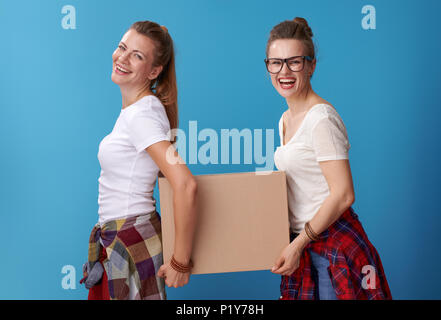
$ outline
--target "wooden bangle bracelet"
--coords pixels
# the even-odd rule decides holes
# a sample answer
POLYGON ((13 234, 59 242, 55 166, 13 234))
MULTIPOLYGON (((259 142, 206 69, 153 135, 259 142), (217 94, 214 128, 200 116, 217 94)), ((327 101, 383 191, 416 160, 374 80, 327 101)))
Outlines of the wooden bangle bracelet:
POLYGON ((312 229, 308 221, 305 225, 305 231, 308 237, 313 241, 318 241, 320 239, 319 235, 316 234, 312 229))
POLYGON ((191 259, 188 265, 184 265, 176 261, 176 260, 173 255, 170 261, 170 263, 171 267, 176 271, 181 273, 185 273, 190 272, 193 265, 191 259))

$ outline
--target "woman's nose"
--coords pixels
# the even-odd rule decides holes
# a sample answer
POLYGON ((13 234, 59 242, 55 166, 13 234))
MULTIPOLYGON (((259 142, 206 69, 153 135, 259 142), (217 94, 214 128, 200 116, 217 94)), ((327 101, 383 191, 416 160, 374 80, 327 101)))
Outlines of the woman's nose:
POLYGON ((118 60, 122 62, 126 61, 129 54, 127 52, 123 52, 119 57, 118 60))
POLYGON ((289 73, 290 73, 291 70, 288 67, 288 66, 287 62, 283 62, 282 65, 282 69, 281 67, 280 73, 284 74, 289 73))

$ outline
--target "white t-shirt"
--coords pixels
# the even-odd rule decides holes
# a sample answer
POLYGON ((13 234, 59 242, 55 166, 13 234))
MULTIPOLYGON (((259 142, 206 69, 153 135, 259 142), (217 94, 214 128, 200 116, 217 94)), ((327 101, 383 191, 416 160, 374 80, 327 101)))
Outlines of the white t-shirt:
POLYGON ((304 228, 305 223, 312 219, 319 209, 329 193, 328 185, 319 165, 320 161, 348 159, 348 151, 350 147, 345 126, 341 118, 332 106, 325 104, 316 104, 308 111, 298 129, 292 138, 283 145, 283 114, 279 122, 280 146, 275 150, 274 159, 278 170, 285 171, 287 178, 287 186, 290 227, 293 232, 298 233, 304 228))
POLYGON ((131 105, 122 109, 111 133, 104 138, 99 145, 98 158, 101 168, 99 183, 98 211, 100 224, 113 220, 141 214, 146 214, 155 210, 155 201, 153 197, 153 190, 158 176, 159 168, 145 149, 154 143, 164 140, 170 141, 170 127, 164 106, 157 97, 150 95, 143 97, 131 105))

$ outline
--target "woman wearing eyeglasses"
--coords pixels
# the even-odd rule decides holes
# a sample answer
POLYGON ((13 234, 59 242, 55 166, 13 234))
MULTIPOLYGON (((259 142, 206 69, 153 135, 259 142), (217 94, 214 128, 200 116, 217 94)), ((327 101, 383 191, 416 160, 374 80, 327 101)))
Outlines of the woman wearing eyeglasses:
POLYGON ((274 87, 280 95, 286 99, 288 109, 284 112, 279 121, 280 145, 277 149, 274 156, 277 168, 286 172, 288 188, 288 199, 291 242, 281 253, 271 271, 281 275, 281 299, 391 299, 391 295, 379 255, 369 240, 357 216, 351 206, 354 202, 354 190, 348 156, 350 146, 345 126, 336 109, 328 102, 313 91, 310 81, 316 66, 315 48, 312 40, 313 34, 305 19, 296 17, 293 21, 285 21, 275 26, 271 31, 267 45, 265 62, 274 87))
POLYGON ((101 170, 99 181, 99 221, 90 234, 88 262, 84 266, 84 277, 81 282, 85 282, 91 300, 133 300, 166 299, 165 286, 179 287, 188 283, 192 264, 190 260, 196 220, 195 200, 197 187, 194 177, 178 155, 174 154, 179 161, 168 162, 169 151, 176 152, 171 144, 170 129, 177 128, 177 92, 173 41, 166 28, 150 21, 140 21, 133 24, 122 38, 112 56, 112 81, 119 86, 122 98, 122 109, 111 133, 101 141, 98 154, 101 170), (153 192, 160 170, 169 181, 173 190, 173 198, 175 217, 175 240, 174 253, 170 261, 163 262, 160 218, 157 212, 153 192))

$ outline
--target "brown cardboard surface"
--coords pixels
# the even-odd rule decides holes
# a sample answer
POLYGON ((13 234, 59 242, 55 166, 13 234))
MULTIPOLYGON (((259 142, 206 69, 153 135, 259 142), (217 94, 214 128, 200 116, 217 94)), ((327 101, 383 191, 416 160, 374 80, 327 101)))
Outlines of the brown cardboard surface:
MULTIPOLYGON (((254 172, 205 175, 195 176, 198 186, 197 204, 198 210, 198 222, 195 234, 192 257, 194 265, 192 273, 199 274, 260 270, 271 269, 281 252, 289 243, 289 230, 287 196, 285 172, 275 171, 270 174, 261 175, 254 172)), ((174 244, 173 192, 169 183, 165 177, 160 177, 159 181, 163 250, 164 262, 172 258, 174 244)))

